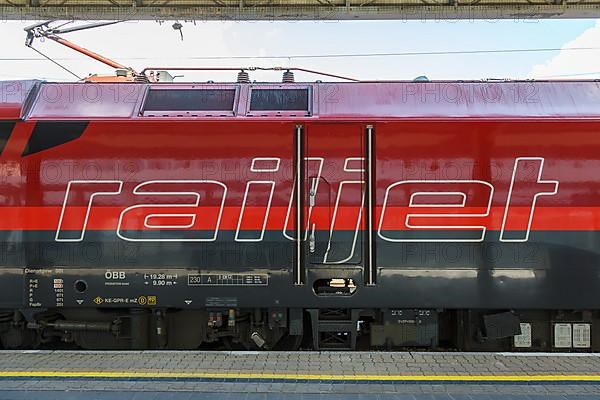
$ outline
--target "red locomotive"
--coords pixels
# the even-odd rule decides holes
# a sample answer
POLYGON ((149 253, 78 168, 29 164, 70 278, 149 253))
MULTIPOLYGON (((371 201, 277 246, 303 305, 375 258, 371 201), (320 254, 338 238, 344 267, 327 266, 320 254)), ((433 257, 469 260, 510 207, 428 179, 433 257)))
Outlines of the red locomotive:
POLYGON ((470 350, 549 349, 600 351, 600 269, 600 87, 596 81, 410 82, 294 83, 287 71, 284 83, 250 83, 244 71, 237 83, 54 83, 34 81, 3 82, 0 87, 0 264, 0 341, 5 348, 32 347, 58 340, 86 348, 194 348, 216 344, 233 348, 289 348, 340 349, 426 347, 470 350))

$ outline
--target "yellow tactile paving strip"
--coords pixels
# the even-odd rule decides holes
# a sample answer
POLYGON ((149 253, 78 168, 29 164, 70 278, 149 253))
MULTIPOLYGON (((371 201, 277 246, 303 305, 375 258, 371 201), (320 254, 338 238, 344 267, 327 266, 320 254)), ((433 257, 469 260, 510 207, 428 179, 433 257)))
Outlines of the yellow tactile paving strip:
POLYGON ((210 379, 255 380, 266 379, 273 380, 348 381, 431 381, 450 382, 457 381, 480 382, 526 382, 575 381, 600 381, 600 375, 536 375, 525 374, 521 375, 362 375, 302 374, 242 373, 160 372, 112 371, 0 371, 0 378, 87 378, 118 379, 210 379))

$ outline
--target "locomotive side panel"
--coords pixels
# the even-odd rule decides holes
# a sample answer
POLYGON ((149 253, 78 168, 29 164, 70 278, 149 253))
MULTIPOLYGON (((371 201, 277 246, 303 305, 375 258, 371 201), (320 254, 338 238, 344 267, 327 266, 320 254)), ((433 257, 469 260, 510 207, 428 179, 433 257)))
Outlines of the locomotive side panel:
MULTIPOLYGON (((382 123, 376 124, 376 264, 380 275, 377 287, 360 287, 349 299, 314 298, 313 283, 322 278, 349 278, 362 286, 362 281, 364 162, 361 145, 363 124, 307 124, 307 132, 319 132, 306 146, 306 209, 314 208, 312 215, 305 215, 306 288, 293 288, 290 276, 294 262, 294 124, 179 122, 176 130, 166 122, 95 122, 68 122, 19 123, 15 129, 15 142, 4 153, 4 175, 3 262, 6 267, 22 266, 33 269, 61 268, 70 277, 69 286, 93 269, 96 283, 106 288, 105 274, 126 273, 140 285, 156 280, 163 286, 164 275, 179 274, 176 284, 185 284, 186 291, 160 296, 174 306, 199 293, 194 286, 210 287, 210 296, 204 290, 195 303, 203 305, 211 295, 238 297, 237 280, 247 285, 278 287, 275 296, 290 305, 329 305, 469 308, 473 307, 558 308, 597 307, 592 290, 597 284, 597 248, 595 202, 595 122, 423 122, 382 123), (44 142, 43 136, 78 130, 77 138, 58 144, 44 142), (311 201, 310 186, 318 171, 322 186, 311 201), (355 137, 355 144, 332 144, 337 134, 355 137), (142 278, 153 273, 162 279, 142 278), (557 298, 556 290, 570 295, 557 298), (214 288, 215 280, 226 287, 214 288)), ((69 300, 90 304, 101 292, 91 290, 69 300)), ((249 296, 267 305, 274 292, 259 290, 249 296)), ((132 286, 121 289, 124 298, 132 286)))
POLYGON ((186 300, 193 299, 194 307, 207 305, 205 287, 217 296, 236 298, 240 286, 251 298, 250 287, 289 284, 294 242, 285 237, 282 222, 290 211, 290 197, 293 184, 293 124, 179 122, 175 125, 169 122, 37 121, 17 124, 10 147, 2 156, 4 171, 2 219, 3 265, 27 268, 24 286, 24 305, 34 307, 62 305, 69 306, 125 305, 142 295, 155 297, 154 305, 187 306, 186 300), (63 300, 54 302, 53 280, 64 286, 63 300))
POLYGON ((597 211, 599 203, 600 182, 597 176, 600 141, 597 121, 478 121, 385 123, 377 125, 377 202, 379 221, 376 247, 382 297, 394 295, 400 303, 416 307, 489 308, 598 308, 600 304, 595 292, 600 282, 599 269, 600 261, 597 211))

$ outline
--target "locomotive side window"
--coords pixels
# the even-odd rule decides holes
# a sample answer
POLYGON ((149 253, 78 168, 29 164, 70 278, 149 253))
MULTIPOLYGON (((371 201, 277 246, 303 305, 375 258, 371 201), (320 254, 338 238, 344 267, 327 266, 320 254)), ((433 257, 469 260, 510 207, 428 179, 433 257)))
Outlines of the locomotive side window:
POLYGON ((159 111, 164 112, 174 111, 185 112, 202 111, 206 112, 215 111, 224 111, 233 112, 236 90, 237 89, 150 89, 146 98, 143 111, 146 112, 155 112, 159 111))
POLYGON ((252 89, 251 94, 250 111, 309 111, 309 93, 308 89, 252 89))

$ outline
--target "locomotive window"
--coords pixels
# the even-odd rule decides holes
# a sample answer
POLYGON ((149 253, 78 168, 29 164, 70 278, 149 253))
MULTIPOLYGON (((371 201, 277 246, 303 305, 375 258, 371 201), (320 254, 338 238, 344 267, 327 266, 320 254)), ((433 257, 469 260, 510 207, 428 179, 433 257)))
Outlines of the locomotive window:
POLYGON ((250 111, 297 111, 299 110, 308 111, 309 97, 308 89, 252 89, 251 94, 250 111))
POLYGON ((144 111, 232 111, 234 106, 235 93, 235 89, 151 89, 148 93, 144 106, 144 111))

